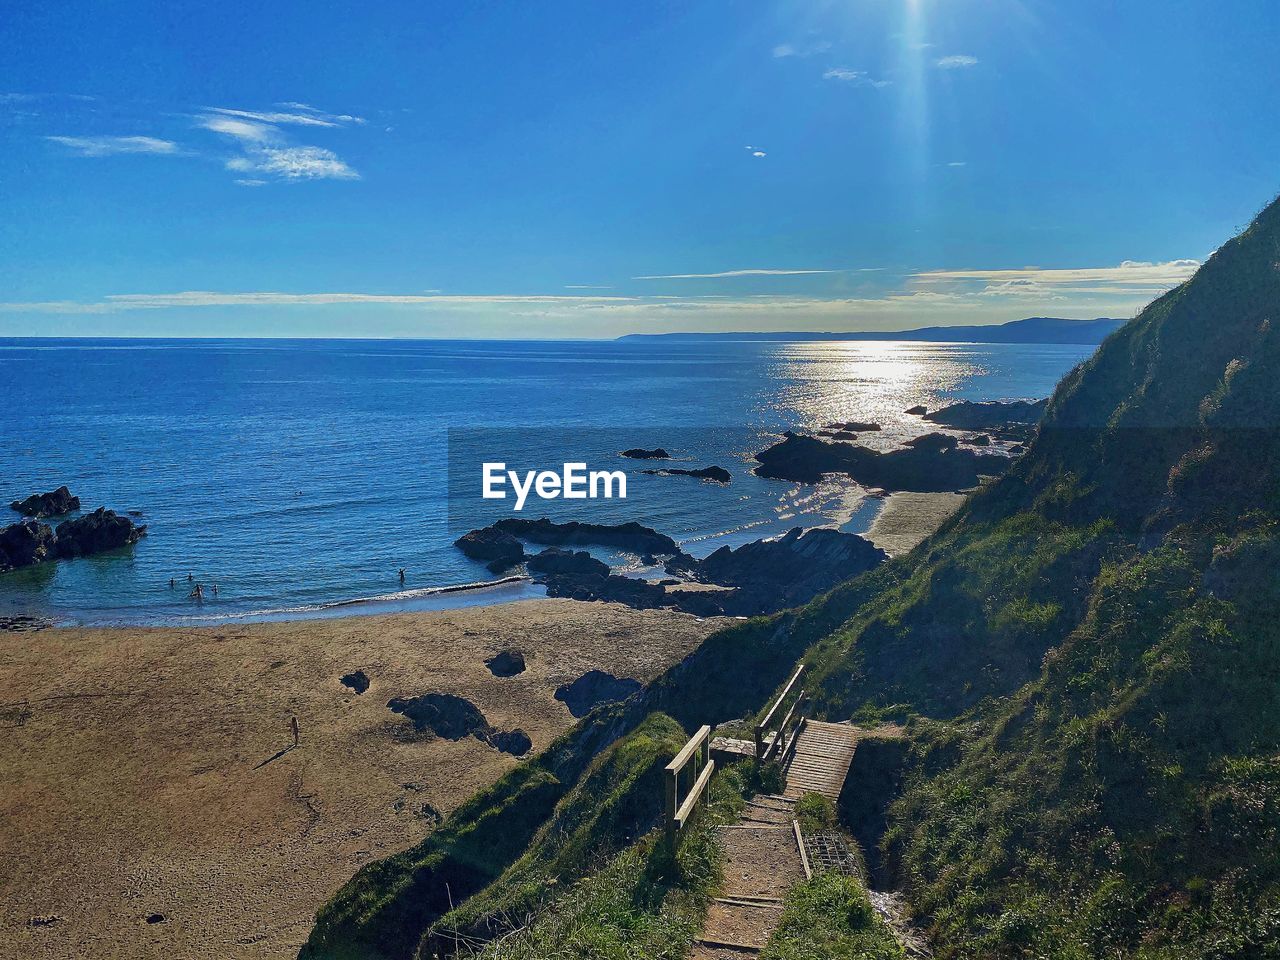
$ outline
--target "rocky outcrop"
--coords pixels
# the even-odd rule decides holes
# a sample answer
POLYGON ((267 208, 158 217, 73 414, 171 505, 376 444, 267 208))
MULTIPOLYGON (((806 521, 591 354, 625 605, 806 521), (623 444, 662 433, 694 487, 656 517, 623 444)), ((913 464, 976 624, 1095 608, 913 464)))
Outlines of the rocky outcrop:
POLYGON ((28 519, 8 526, 0 531, 0 573, 42 562, 54 557, 56 538, 53 530, 47 525, 32 519, 28 519))
POLYGON ((617 524, 599 524, 574 521, 557 523, 545 518, 534 520, 519 518, 507 518, 498 521, 489 528, 508 534, 525 542, 558 546, 591 544, 611 547, 639 554, 669 555, 679 551, 674 540, 636 522, 617 524))
POLYGON ((472 703, 464 698, 449 694, 430 693, 410 698, 394 698, 386 704, 392 711, 403 715, 411 721, 415 730, 454 741, 472 736, 505 752, 519 756, 529 751, 532 745, 527 735, 522 730, 501 731, 491 726, 480 710, 472 703))
POLYGON ((55 553, 58 558, 82 557, 132 544, 146 535, 146 525, 136 525, 131 519, 104 508, 99 508, 91 513, 59 524, 56 529, 55 553))
POLYGON ((983 454, 971 449, 958 449, 954 437, 943 440, 930 439, 904 449, 882 452, 854 444, 829 442, 819 438, 787 432, 782 441, 755 455, 759 465, 754 472, 759 476, 815 484, 826 474, 846 474, 862 485, 892 491, 936 492, 962 490, 975 486, 981 476, 998 476, 1008 468, 1011 460, 998 454, 983 454))
POLYGON ((25 516, 38 519, 61 516, 80 509, 81 503, 79 498, 71 494, 68 487, 64 485, 51 492, 32 495, 20 501, 15 500, 10 505, 12 509, 25 516))
POLYGON ((340 682, 352 690, 357 694, 363 694, 369 687, 370 681, 366 673, 362 670, 356 670, 341 677, 340 682))
POLYGON ((727 614, 750 615, 772 612, 802 603, 846 580, 872 569, 887 559, 886 553, 861 536, 830 529, 813 529, 805 532, 796 527, 780 538, 753 542, 734 549, 724 546, 701 561, 683 554, 668 562, 667 571, 709 583, 738 588, 727 595, 688 594, 698 603, 717 603, 727 614))
POLYGON ((904 412, 909 415, 915 415, 922 416, 927 413, 927 408, 923 405, 915 405, 905 410, 904 412))
POLYGON ((979 402, 963 401, 923 415, 925 420, 958 429, 967 430, 984 430, 1033 425, 1039 422, 1044 414, 1048 401, 1044 399, 1036 401, 997 401, 979 402))
POLYGON ((55 530, 33 519, 24 520, 0 530, 0 573, 53 559, 86 556, 132 544, 146 534, 146 527, 112 511, 100 508, 94 512, 59 524, 55 530))
POLYGON ((494 573, 499 573, 525 560, 523 544, 511 534, 491 526, 471 531, 456 540, 454 544, 469 558, 485 563, 488 569, 494 573))
POLYGON ((622 457, 637 459, 670 459, 670 455, 664 448, 656 448, 651 450, 640 448, 633 448, 620 452, 622 457))
POLYGON ((836 422, 827 424, 824 430, 832 432, 844 432, 853 433, 881 431, 881 425, 872 422, 854 421, 848 421, 846 422, 836 422))
POLYGON ((618 602, 637 609, 652 609, 677 605, 668 595, 665 589, 657 584, 635 578, 611 574, 605 575, 587 575, 555 574, 547 577, 545 582, 548 596, 587 601, 618 602))
POLYGON ((641 471, 646 474, 661 475, 675 475, 686 476, 708 480, 723 484, 728 484, 732 478, 728 471, 721 467, 713 465, 707 467, 695 469, 685 469, 669 468, 641 471))
POLYGON ((487 667, 493 675, 502 678, 508 678, 518 675, 526 670, 526 662, 522 653, 512 650, 506 650, 499 653, 485 661, 487 667))
POLYGON ((559 574, 575 577, 606 577, 611 573, 608 564, 594 558, 586 551, 571 552, 555 547, 549 547, 526 561, 526 568, 532 573, 551 575, 559 574))
POLYGON ((574 717, 583 717, 601 703, 619 702, 626 699, 641 688, 640 682, 630 678, 619 678, 601 670, 591 670, 570 684, 561 685, 555 692, 555 698, 563 702, 574 717))

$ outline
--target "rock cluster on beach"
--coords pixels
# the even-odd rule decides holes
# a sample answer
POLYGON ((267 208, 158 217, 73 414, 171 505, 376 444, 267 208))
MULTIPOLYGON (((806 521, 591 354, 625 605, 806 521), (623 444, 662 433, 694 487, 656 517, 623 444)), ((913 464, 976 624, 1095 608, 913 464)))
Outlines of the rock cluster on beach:
POLYGON ((145 535, 146 527, 104 508, 99 508, 92 513, 60 523, 55 529, 34 519, 24 520, 0 529, 0 573, 50 560, 87 556, 134 543, 145 535))
POLYGON ((34 494, 20 501, 16 500, 10 504, 11 509, 26 517, 40 519, 61 516, 80 509, 81 503, 79 497, 72 495, 68 487, 64 485, 49 493, 34 494))
POLYGON ((502 731, 490 725, 482 712, 467 699, 450 694, 430 693, 419 696, 393 698, 386 704, 389 709, 408 718, 416 731, 456 741, 471 735, 505 753, 520 756, 528 752, 532 746, 530 738, 521 730, 502 731))
POLYGON ((560 686, 554 693, 555 699, 564 703, 574 717, 581 718, 600 704, 622 701, 640 689, 640 682, 631 678, 620 678, 599 670, 591 670, 571 683, 560 686))
POLYGON ((736 548, 722 547, 704 559, 697 560, 685 554, 677 555, 666 563, 668 573, 686 576, 702 582, 736 588, 717 601, 734 613, 749 614, 765 613, 802 603, 846 580, 872 569, 887 559, 886 552, 861 536, 832 529, 813 529, 805 531, 795 527, 781 538, 756 541, 736 548))
MULTIPOLYGON (((656 564, 661 556, 671 577, 658 582, 614 574, 607 564, 585 552, 551 546, 525 560, 527 572, 546 586, 548 596, 588 601, 615 601, 639 609, 674 609, 700 616, 748 616, 772 612, 805 602, 821 592, 886 560, 886 554, 863 537, 833 530, 793 530, 778 539, 756 541, 734 549, 725 546, 702 561, 683 553, 673 540, 638 524, 557 524, 542 518, 496 532, 505 533, 512 529, 534 531, 545 538, 612 546, 639 554, 645 563, 656 564), (689 580, 702 586, 689 589, 689 580)), ((459 549, 474 550, 476 544, 489 542, 495 529, 510 521, 501 521, 491 527, 475 531, 458 540, 459 549)))

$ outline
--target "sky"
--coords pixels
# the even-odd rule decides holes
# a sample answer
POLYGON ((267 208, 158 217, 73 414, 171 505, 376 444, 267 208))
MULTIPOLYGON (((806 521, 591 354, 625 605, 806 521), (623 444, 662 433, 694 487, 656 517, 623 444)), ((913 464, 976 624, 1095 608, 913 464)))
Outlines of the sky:
POLYGON ((1280 5, 1271 0, 693 0, 619 3, 367 2, 271 2, 8 3, 0 59, 0 336, 611 337, 632 332, 772 330, 898 330, 922 325, 996 323, 1028 316, 1127 317, 1189 274, 1280 190, 1280 5))

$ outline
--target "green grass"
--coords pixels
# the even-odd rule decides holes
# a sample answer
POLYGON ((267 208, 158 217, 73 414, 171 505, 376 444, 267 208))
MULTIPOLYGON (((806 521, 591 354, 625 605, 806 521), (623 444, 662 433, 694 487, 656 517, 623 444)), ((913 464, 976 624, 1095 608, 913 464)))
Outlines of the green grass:
POLYGON ((760 956, 760 960, 903 960, 905 955, 892 933, 875 912, 860 880, 833 872, 822 872, 805 882, 794 885, 787 895, 779 923, 760 956))
POLYGON ((709 804, 682 833, 673 862, 656 830, 615 856, 604 867, 547 901, 530 923, 514 934, 485 946, 477 956, 488 960, 674 960, 685 956, 701 927, 710 897, 720 881, 722 856, 714 826, 735 820, 746 789, 745 778, 739 770, 731 769, 713 777, 709 804))
POLYGON ((636 840, 657 823, 662 809, 665 765, 686 741, 686 733, 675 721, 661 714, 653 714, 594 760, 577 785, 561 801, 520 858, 493 883, 436 922, 428 936, 445 941, 460 934, 467 940, 490 939, 522 924, 564 885, 603 865, 613 854, 636 840))

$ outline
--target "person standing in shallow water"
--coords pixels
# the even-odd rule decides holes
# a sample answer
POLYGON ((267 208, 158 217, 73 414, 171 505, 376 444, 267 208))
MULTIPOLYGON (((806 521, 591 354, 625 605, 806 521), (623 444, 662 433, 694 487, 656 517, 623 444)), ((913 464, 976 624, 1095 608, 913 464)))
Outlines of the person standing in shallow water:
POLYGON ((405 570, 401 567, 399 570, 399 581, 401 585, 405 584, 406 580, 405 570))

